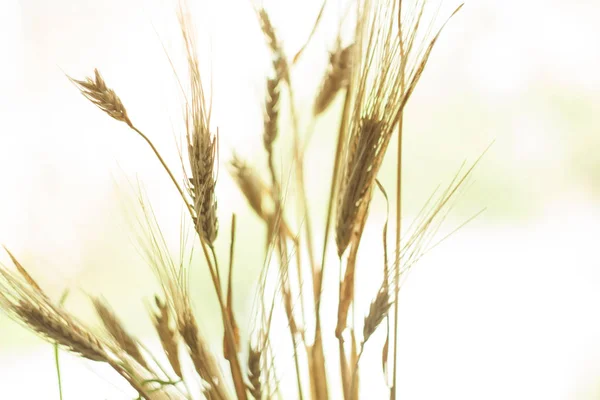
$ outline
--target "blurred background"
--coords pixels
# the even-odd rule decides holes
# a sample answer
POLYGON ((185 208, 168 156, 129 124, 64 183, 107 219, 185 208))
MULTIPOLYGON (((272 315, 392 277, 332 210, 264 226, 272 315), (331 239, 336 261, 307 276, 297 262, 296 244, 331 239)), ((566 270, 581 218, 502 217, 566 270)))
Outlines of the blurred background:
MULTIPOLYGON (((480 163, 446 223, 449 230, 485 208, 484 213, 426 256, 412 272, 402 290, 400 304, 399 396, 404 399, 600 399, 600 257, 597 250, 600 227, 600 74, 600 49, 595 42, 600 3, 591 1, 519 0, 471 0, 448 25, 407 108, 405 138, 405 214, 408 223, 436 187, 449 181, 465 159, 472 163, 492 141, 496 141, 480 163)), ((168 179, 145 144, 123 124, 109 118, 84 99, 64 74, 81 79, 97 68, 122 99, 134 123, 151 138, 176 171, 180 165, 176 146, 183 132, 180 95, 167 54, 181 67, 181 47, 175 15, 176 2, 164 0, 1 0, 0 9, 0 239, 54 298, 69 289, 66 306, 83 320, 97 325, 87 295, 104 296, 134 333, 151 343, 156 342, 146 310, 158 285, 139 253, 135 182, 141 181, 171 248, 177 253, 182 209, 168 179)), ((217 250, 227 258, 230 213, 238 213, 236 308, 242 331, 250 331, 256 278, 263 264, 264 226, 248 208, 228 174, 226 164, 234 150, 263 172, 266 161, 262 148, 262 102, 270 58, 249 0, 193 2, 203 65, 213 79, 214 125, 219 127, 221 152, 218 194, 221 229, 217 250)), ((58 399, 52 347, 4 316, 0 317, 0 381, 3 399, 58 399)), ((340 104, 339 98, 329 113, 316 123, 305 172, 318 244, 321 239, 340 104)), ((345 1, 330 0, 321 26, 293 76, 301 116, 309 116, 314 95, 327 63, 327 53, 333 46, 345 1)), ((65 399, 128 399, 123 383, 106 368, 61 353, 65 399)), ((264 2, 290 56, 303 44, 321 4, 320 0, 273 0, 264 2)), ((207 273, 200 262, 192 270, 194 304, 204 333, 220 347, 221 330, 213 328, 218 318, 207 273)), ((380 232, 385 213, 385 201, 376 197, 362 257, 380 253, 380 232)), ((394 192, 394 142, 380 176, 390 195, 394 192)), ((289 159, 289 136, 283 127, 279 153, 283 164, 289 159)), ((362 361, 379 365, 381 341, 373 341, 373 356, 362 361)), ((379 367, 365 378, 376 387, 384 386, 379 367)), ((367 287, 369 271, 359 273, 367 287)), ((286 112, 281 126, 290 125, 286 112)))

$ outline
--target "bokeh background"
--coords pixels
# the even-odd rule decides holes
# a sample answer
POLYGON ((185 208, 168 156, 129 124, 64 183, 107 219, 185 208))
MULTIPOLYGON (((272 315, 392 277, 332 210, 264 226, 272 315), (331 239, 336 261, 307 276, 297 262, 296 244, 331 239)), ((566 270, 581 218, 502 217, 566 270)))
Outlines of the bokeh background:
MULTIPOLYGON (((399 393, 405 399, 597 399, 600 395, 600 257, 597 250, 600 233, 600 74, 600 49, 596 44, 600 3, 591 1, 521 0, 471 0, 443 33, 419 86, 407 108, 405 146, 405 212, 409 221, 436 186, 449 181, 464 159, 472 161, 494 141, 446 223, 450 229, 485 208, 485 212, 425 257, 402 288, 399 393)), ((153 139, 171 165, 178 166, 177 142, 182 130, 177 84, 165 53, 172 55, 176 66, 181 52, 175 16, 176 2, 164 0, 1 0, 0 15, 0 242, 10 248, 53 297, 70 288, 66 306, 85 321, 95 324, 87 295, 103 295, 133 330, 151 344, 154 340, 146 310, 157 284, 139 254, 136 238, 135 184, 141 181, 172 247, 176 252, 182 210, 169 182, 145 144, 124 125, 108 118, 82 98, 64 74, 83 79, 97 67, 122 99, 135 123, 153 139)), ((227 254, 230 212, 238 213, 236 305, 243 330, 251 327, 255 278, 262 267, 264 227, 246 206, 224 167, 234 149, 262 170, 265 163, 261 140, 264 77, 269 71, 269 57, 249 0, 192 1, 201 38, 202 60, 214 83, 214 120, 220 131, 222 168, 219 177, 220 253, 227 254)), ((58 399, 52 347, 5 317, 0 315, 0 397, 10 399, 58 399)), ((324 216, 340 99, 329 114, 317 121, 305 169, 315 221, 324 216)), ((301 114, 309 114, 313 93, 321 78, 345 2, 331 0, 322 25, 294 75, 301 114)), ((65 399, 129 399, 120 381, 106 368, 62 354, 65 399)), ((265 3, 290 55, 300 47, 311 27, 321 1, 272 0, 265 3)), ((207 275, 199 262, 192 270, 195 305, 204 333, 218 344, 221 330, 214 328, 217 316, 207 275)), ((378 254, 385 202, 375 199, 372 231, 363 244, 365 254, 378 254)), ((388 156, 380 176, 390 195, 394 190, 394 159, 388 156)), ((288 157, 284 129, 280 152, 283 165, 288 157)), ((383 385, 378 368, 372 374, 373 387, 383 385)), ((379 349, 374 349, 374 358, 362 362, 378 365, 379 349)), ((364 285, 369 286, 369 273, 362 271, 364 285)))

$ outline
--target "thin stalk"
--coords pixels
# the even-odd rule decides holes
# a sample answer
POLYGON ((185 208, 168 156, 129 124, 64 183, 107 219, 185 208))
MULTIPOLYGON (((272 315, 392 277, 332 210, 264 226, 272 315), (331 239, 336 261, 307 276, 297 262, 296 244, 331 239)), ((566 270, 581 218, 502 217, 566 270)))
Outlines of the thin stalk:
MULTIPOLYGON (((219 282, 215 268, 210 261, 210 256, 207 249, 207 245, 202 239, 201 242, 202 248, 209 265, 209 269, 217 297, 222 316, 224 328, 225 339, 230 349, 235 349, 235 340, 233 334, 233 328, 226 309, 223 299, 223 294, 219 282)), ((238 400, 246 400, 247 398, 246 389, 237 352, 234 351, 229 360, 230 368, 238 400)))
POLYGON ((214 261, 214 265, 216 273, 217 281, 219 285, 220 287, 222 283, 222 282, 220 274, 220 269, 218 263, 218 259, 217 257, 215 248, 213 244, 209 244, 209 246, 214 261))
POLYGON ((125 368, 120 364, 108 357, 106 360, 107 364, 126 380, 134 390, 138 392, 139 398, 144 399, 150 399, 152 398, 142 385, 129 375, 129 373, 126 368, 125 368))
MULTIPOLYGON (((232 213, 231 226, 231 232, 229 258, 229 266, 226 290, 226 307, 228 315, 234 334, 234 345, 238 344, 239 335, 237 332, 237 325, 233 310, 233 277, 234 255, 234 250, 236 234, 236 215, 232 213)), ((230 357, 230 352, 237 352, 239 348, 231 348, 227 346, 227 341, 224 339, 224 348, 227 354, 225 354, 226 358, 230 357)))
POLYGON ((55 343, 53 347, 54 347, 54 352, 55 366, 57 374, 57 378, 59 394, 59 400, 63 400, 63 396, 62 383, 60 367, 59 358, 59 351, 58 344, 55 343))
MULTIPOLYGON (((321 330, 321 320, 320 315, 321 295, 325 266, 326 253, 331 223, 339 172, 342 159, 342 152, 346 138, 347 128, 347 116, 350 110, 350 103, 351 99, 349 94, 350 90, 347 88, 341 118, 331 183, 324 235, 324 240, 321 261, 321 266, 320 270, 313 273, 313 290, 315 305, 315 320, 316 322, 314 343, 311 349, 311 373, 324 375, 326 371, 323 349, 321 330)), ((318 392, 315 398, 322 399, 327 399, 328 393, 326 380, 320 381, 317 375, 314 380, 314 386, 313 391, 318 392)), ((344 349, 342 344, 340 350, 344 349)))
MULTIPOLYGON (((57 380, 59 392, 59 400, 63 400, 62 380, 61 375, 60 365, 59 358, 59 347, 57 343, 53 344, 54 352, 55 366, 57 374, 57 380)), ((59 305, 62 307, 66 301, 69 293, 68 289, 64 291, 59 300, 59 305)))
POLYGON ((295 367, 297 372, 296 376, 297 380, 298 390, 299 400, 303 400, 303 395, 301 378, 300 373, 300 367, 299 360, 297 352, 298 345, 297 340, 294 334, 292 332, 292 339, 294 347, 294 357, 295 367))
POLYGON ((176 188, 188 210, 193 219, 194 217, 194 213, 181 187, 174 176, 161 155, 150 139, 130 122, 129 121, 128 125, 145 140, 150 147, 169 176, 176 188))
POLYGON ((233 306, 233 296, 232 281, 234 261, 234 248, 236 237, 236 214, 232 214, 231 225, 231 238, 230 242, 229 263, 229 269, 227 289, 227 305, 231 310, 233 306))
POLYGON ((147 380, 143 383, 153 382, 152 381, 160 383, 165 386, 167 385, 171 385, 187 399, 189 400, 191 392, 185 380, 181 378, 178 380, 172 380, 167 371, 162 367, 160 363, 152 353, 143 343, 139 343, 140 347, 144 350, 147 355, 154 363, 166 378, 166 380, 162 381, 159 379, 147 380), (184 387, 185 391, 178 386, 180 382, 184 387))
POLYGON ((287 254, 287 247, 285 243, 285 237, 277 226, 275 229, 279 230, 278 239, 278 249, 280 256, 280 267, 286 266, 285 271, 287 276, 284 278, 283 268, 280 268, 280 276, 282 288, 282 294, 284 297, 284 306, 286 310, 286 315, 288 319, 288 326, 294 349, 293 353, 295 366, 299 400, 303 400, 302 382, 300 372, 300 364, 298 356, 298 345, 296 336, 297 330, 297 325, 293 316, 291 290, 289 283, 289 260, 287 254), (285 280, 287 279, 287 286, 285 280))
MULTIPOLYGON (((398 303, 401 269, 400 263, 401 235, 402 203, 402 166, 403 124, 403 107, 399 113, 398 126, 397 164, 396 179, 397 183, 396 190, 396 218, 395 255, 398 261, 394 275, 394 327, 393 350, 393 355, 392 386, 390 392, 390 400, 396 400, 397 380, 397 355, 398 347, 397 343, 398 337, 398 303)), ((401 62, 400 69, 401 77, 400 75, 401 92, 405 97, 406 57, 407 55, 405 51, 404 44, 402 20, 402 0, 399 0, 398 7, 398 31, 401 62)))
POLYGON ((356 387, 355 389, 355 385, 357 385, 357 380, 358 376, 357 375, 359 363, 363 353, 364 349, 364 341, 361 345, 361 347, 356 359, 353 370, 351 380, 350 392, 353 396, 351 400, 357 400, 358 398, 358 391, 356 387))
POLYGON ((324 0, 312 29, 305 43, 304 44, 296 54, 293 59, 292 64, 293 65, 297 63, 304 51, 307 47, 314 35, 317 29, 323 15, 327 1, 328 0, 324 0))
MULTIPOLYGON (((301 326, 304 328, 300 330, 302 340, 306 348, 306 341, 304 332, 306 325, 306 320, 305 305, 303 293, 303 282, 302 284, 303 279, 301 273, 301 268, 296 268, 299 289, 300 310, 302 319, 301 322, 301 326)), ((299 240, 294 241, 296 262, 298 266, 301 262, 301 258, 300 251, 299 240)))
MULTIPOLYGON (((303 223, 305 230, 309 262, 311 267, 313 284, 313 290, 317 285, 314 280, 319 280, 318 286, 321 287, 321 279, 318 279, 319 275, 314 254, 311 218, 306 193, 304 175, 303 155, 299 136, 299 126, 291 80, 288 73, 287 78, 287 82, 290 105, 290 113, 292 118, 293 130, 294 163, 296 172, 296 180, 301 202, 300 208, 303 213, 303 223)), ((308 357, 314 362, 309 371, 311 377, 312 391, 316 391, 316 398, 322 400, 327 400, 328 394, 326 372, 322 350, 321 335, 319 334, 320 326, 320 320, 318 310, 316 316, 316 327, 315 341, 311 350, 316 352, 308 357), (318 381, 318 385, 314 384, 318 381)), ((319 296, 320 290, 314 293, 316 308, 320 300, 315 296, 319 296)), ((298 256, 298 275, 302 276, 300 259, 298 256)), ((298 384, 300 385, 300 378, 298 375, 298 384)), ((296 349, 294 354, 297 359, 296 349)), ((300 396, 302 396, 301 391, 299 387, 300 396)))
MULTIPOLYGON (((340 303, 338 311, 338 323, 336 329, 336 335, 339 341, 340 353, 340 365, 346 365, 346 372, 342 371, 344 391, 344 398, 347 400, 352 400, 353 394, 351 390, 351 376, 348 370, 350 366, 344 351, 344 340, 342 334, 343 330, 347 327, 346 323, 347 319, 349 306, 354 303, 355 283, 355 273, 358 250, 362 236, 366 223, 366 218, 362 218, 362 222, 354 239, 351 243, 347 261, 345 274, 343 282, 340 286, 340 296, 339 294, 340 303), (346 291, 350 289, 350 303, 346 305, 346 310, 341 309, 342 305, 342 301, 349 301, 342 297, 343 293, 342 290, 346 291), (342 310, 342 314, 340 314, 340 310, 342 310), (341 288, 344 284, 344 289, 341 288)), ((362 213, 368 212, 364 207, 362 213)), ((355 334, 351 331, 351 335, 355 334)), ((340 263, 341 266, 341 258, 340 263)))
POLYGON ((350 108, 351 99, 349 90, 347 90, 343 107, 339 129, 333 172, 330 188, 328 207, 325 226, 323 248, 321 260, 321 269, 318 276, 317 283, 317 287, 315 291, 317 324, 320 320, 319 314, 320 306, 320 295, 322 288, 322 283, 325 266, 326 253, 331 225, 333 209, 338 180, 342 158, 343 147, 346 140, 347 130, 347 118, 350 108))
POLYGON ((310 264, 314 275, 316 271, 316 263, 313 249, 312 226, 306 192, 304 174, 303 154, 301 154, 301 149, 302 147, 300 143, 298 118, 291 81, 288 73, 288 78, 287 82, 290 105, 290 113, 292 118, 293 132, 294 161, 296 172, 296 179, 301 201, 301 208, 303 212, 303 224, 305 228, 308 254, 310 264))
POLYGON ((393 361, 392 384, 390 395, 390 400, 396 400, 397 366, 397 353, 398 347, 397 343, 398 337, 398 300, 400 281, 401 270, 399 252, 400 252, 402 203, 402 161, 403 127, 403 114, 401 114, 398 125, 398 138, 397 161, 397 176, 396 199, 396 241, 395 239, 397 265, 394 272, 394 327, 393 350, 393 361))
MULTIPOLYGON (((268 155, 268 165, 272 183, 272 189, 275 206, 275 211, 272 221, 264 221, 268 224, 272 224, 272 237, 277 240, 277 245, 280 261, 280 278, 282 281, 282 293, 285 302, 292 303, 289 270, 290 264, 287 252, 286 239, 286 235, 282 229, 282 223, 284 215, 280 183, 277 177, 274 161, 274 151, 271 149, 267 151, 268 155), (286 290, 284 281, 287 278, 288 286, 286 290), (283 274, 283 266, 285 266, 286 278, 283 274)), ((298 390, 299 399, 303 400, 302 384, 300 372, 300 364, 297 351, 298 345, 296 336, 297 328, 293 315, 291 311, 285 311, 288 319, 288 325, 294 349, 294 360, 298 390)), ((294 121, 294 159, 295 161, 299 188, 303 185, 303 177, 298 178, 298 161, 299 147, 298 128, 293 96, 288 72, 286 81, 289 91, 291 113, 294 121)), ((297 274, 300 293, 301 309, 302 315, 304 315, 304 304, 302 296, 302 282, 301 255, 299 241, 295 240, 296 250, 297 274)), ((302 194, 303 189, 299 189, 302 194)), ((267 239, 271 242, 272 238, 267 239)))
POLYGON ((343 341, 338 339, 339 349, 339 355, 341 376, 342 382, 343 396, 344 400, 350 400, 350 392, 349 392, 351 384, 350 379, 352 378, 349 374, 348 364, 347 360, 343 341))

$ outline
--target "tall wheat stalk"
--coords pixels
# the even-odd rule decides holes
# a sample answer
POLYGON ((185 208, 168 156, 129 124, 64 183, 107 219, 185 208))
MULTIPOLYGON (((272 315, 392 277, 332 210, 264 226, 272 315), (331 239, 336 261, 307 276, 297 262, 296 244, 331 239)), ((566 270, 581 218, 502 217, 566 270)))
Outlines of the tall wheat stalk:
POLYGON ((144 196, 140 195, 141 222, 146 234, 142 245, 146 260, 162 286, 149 313, 169 366, 161 365, 127 329, 115 310, 98 297, 91 300, 104 328, 101 333, 89 328, 49 298, 12 253, 8 253, 16 269, 0 268, 0 308, 14 319, 51 342, 86 359, 109 364, 143 399, 193 399, 198 395, 190 390, 192 381, 200 382, 201 394, 208 399, 271 399, 281 395, 278 352, 271 343, 280 332, 273 331, 274 316, 280 313, 285 317, 294 361, 295 394, 298 399, 329 399, 333 388, 338 386, 345 400, 360 398, 360 361, 370 338, 384 321, 394 321, 381 352, 386 370, 392 353, 390 399, 397 399, 398 297, 402 276, 430 249, 430 245, 455 196, 474 168, 459 171, 447 188, 429 200, 410 229, 402 230, 402 149, 404 110, 422 75, 430 55, 447 21, 459 11, 460 5, 436 31, 431 22, 423 22, 426 2, 421 0, 410 6, 401 0, 356 0, 352 4, 355 15, 352 38, 338 33, 309 115, 300 115, 294 95, 294 66, 309 48, 327 6, 324 0, 307 39, 292 59, 288 59, 276 25, 265 8, 256 8, 257 21, 271 55, 272 69, 265 83, 264 118, 262 137, 268 179, 262 178, 260 168, 234 156, 228 166, 251 210, 264 222, 267 232, 264 269, 260 272, 254 334, 241 339, 233 307, 236 232, 236 218, 233 214, 229 239, 219 235, 217 200, 218 121, 212 121, 212 102, 204 85, 208 82, 201 69, 193 24, 184 2, 177 11, 188 71, 176 73, 186 94, 184 107, 185 147, 180 155, 184 165, 183 178, 174 173, 148 135, 137 128, 119 96, 96 69, 92 77, 71 80, 88 100, 114 119, 124 123, 146 143, 164 169, 184 205, 209 273, 219 308, 223 332, 223 351, 214 351, 199 328, 201 322, 191 307, 188 262, 174 262, 154 216, 154 211, 144 196), (387 241, 387 220, 383 232, 383 278, 363 320, 349 322, 349 314, 356 301, 355 282, 360 244, 368 219, 372 198, 380 191, 388 202, 386 190, 376 178, 395 132, 398 136, 394 250, 389 252, 387 241), (319 117, 334 110, 340 114, 320 258, 316 259, 304 168, 305 149, 301 144, 300 117, 307 117, 313 126, 319 117), (299 200, 296 208, 286 202, 282 179, 285 166, 277 164, 277 138, 292 134, 292 178, 299 200), (339 287, 324 287, 324 275, 332 227, 339 261, 339 287), (326 314, 321 306, 324 291, 338 293, 338 312, 326 314), (222 262, 214 249, 217 240, 230 240, 228 263, 222 262), (280 114, 287 111, 292 119, 292 129, 280 129, 280 114), (337 348, 325 351, 323 337, 337 338, 337 348), (323 329, 323 317, 337 321, 334 333, 323 329), (267 283, 271 264, 276 264, 276 284, 272 287, 267 283), (292 211, 301 217, 302 227, 295 227, 289 222, 292 211), (339 367, 341 382, 331 380, 331 369, 339 367), (186 374, 182 364, 190 361, 194 373, 186 374), (341 110, 331 106, 340 95, 343 99, 341 110), (287 97, 288 110, 280 109, 282 95, 287 97), (338 350, 339 360, 325 359, 338 350), (230 370, 221 370, 222 361, 226 360, 230 370), (310 266, 308 275, 301 269, 310 266))

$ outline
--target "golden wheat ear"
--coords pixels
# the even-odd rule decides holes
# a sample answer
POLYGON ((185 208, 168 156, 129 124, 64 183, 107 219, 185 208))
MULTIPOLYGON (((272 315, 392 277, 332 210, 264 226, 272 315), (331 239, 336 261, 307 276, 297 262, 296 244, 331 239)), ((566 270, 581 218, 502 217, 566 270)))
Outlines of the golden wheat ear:
POLYGON ((63 347, 92 361, 109 362, 105 346, 101 343, 100 339, 93 334, 88 330, 65 314, 59 314, 45 305, 21 300, 11 306, 11 310, 13 315, 43 337, 63 347))
POLYGON ((249 345, 249 349, 247 362, 248 376, 248 380, 249 382, 247 386, 250 393, 256 400, 260 400, 263 398, 261 376, 261 362, 262 352, 251 345, 249 345))
POLYGON ((369 312, 364 320, 363 333, 363 341, 361 347, 361 352, 364 345, 369 339, 388 314, 392 303, 389 291, 385 289, 386 284, 385 283, 373 301, 370 306, 369 312))
POLYGON ((69 76, 67 76, 78 88, 83 95, 90 101, 107 114, 118 121, 124 122, 132 128, 132 124, 127 114, 127 112, 122 102, 113 89, 108 88, 98 69, 94 69, 94 77, 89 77, 84 80, 77 80, 69 76))
POLYGON ((353 44, 344 48, 338 47, 335 51, 330 54, 329 63, 327 70, 316 97, 313 107, 313 114, 317 116, 323 113, 331 104, 339 92, 348 86, 351 76, 352 59, 354 48, 353 44))
POLYGON ((125 328, 121 320, 117 317, 115 313, 105 301, 99 298, 93 298, 92 302, 97 313, 104 327, 108 333, 115 341, 123 351, 124 351, 142 366, 148 370, 150 370, 146 361, 142 355, 139 345, 136 339, 133 338, 125 328))
POLYGON ((259 217, 264 220, 268 219, 268 212, 265 208, 266 197, 269 191, 265 183, 261 180, 256 171, 235 154, 229 164, 229 169, 231 174, 250 206, 259 217))
POLYGON ((273 58, 273 66, 277 76, 281 77, 283 81, 288 82, 290 77, 289 72, 289 66, 282 44, 277 35, 274 27, 266 10, 263 8, 257 11, 261 29, 267 41, 267 44, 271 51, 273 58))
POLYGON ((158 311, 152 313, 152 321, 159 337, 160 342, 164 352, 174 372, 179 378, 183 379, 178 350, 178 345, 179 339, 178 332, 172 328, 171 324, 172 318, 169 306, 165 303, 157 296, 155 296, 155 303, 158 311))
POLYGON ((386 125, 384 121, 364 117, 360 122, 350 144, 349 155, 345 167, 345 171, 338 200, 338 210, 336 222, 336 241, 338 249, 338 256, 342 255, 350 243, 353 235, 362 223, 361 216, 367 213, 371 193, 377 174, 379 164, 385 150, 384 144, 386 131, 386 125))
POLYGON ((202 241, 212 246, 217 236, 218 228, 216 189, 216 175, 218 152, 218 136, 211 133, 211 104, 204 89, 193 26, 189 16, 181 9, 178 17, 187 58, 190 97, 185 106, 185 122, 189 164, 191 175, 189 182, 189 194, 193 201, 193 217, 196 230, 202 241))

